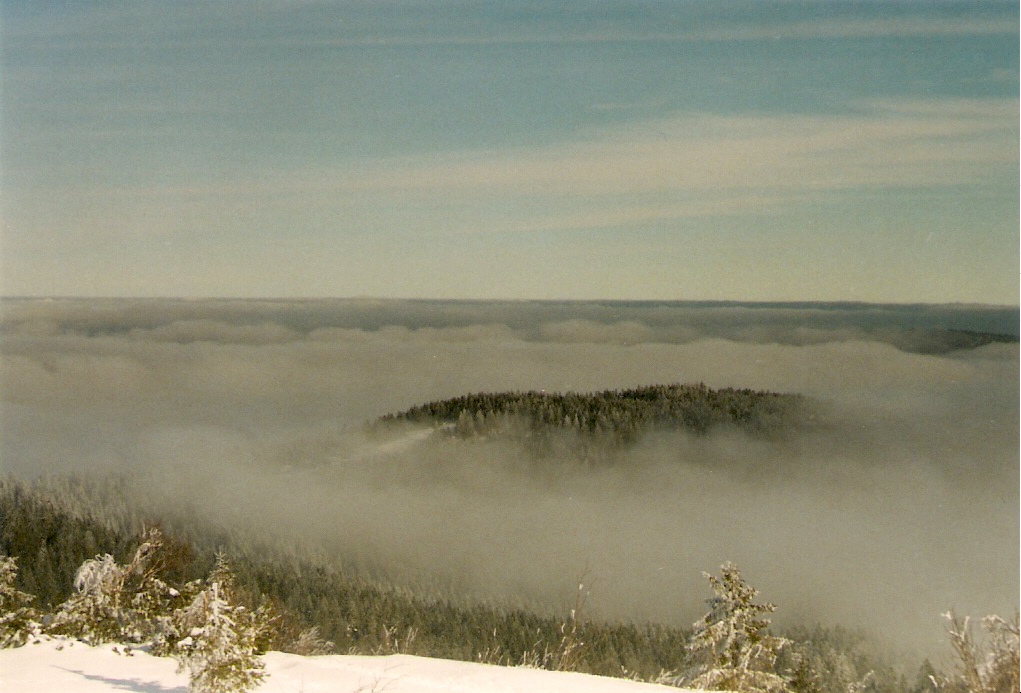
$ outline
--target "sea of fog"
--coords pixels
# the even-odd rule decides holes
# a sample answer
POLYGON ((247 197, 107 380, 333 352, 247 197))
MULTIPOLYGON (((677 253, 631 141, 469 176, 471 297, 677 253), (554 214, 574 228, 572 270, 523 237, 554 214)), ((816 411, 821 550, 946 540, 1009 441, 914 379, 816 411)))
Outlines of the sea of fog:
POLYGON ((777 609, 777 623, 864 626, 907 648, 930 653, 943 645, 942 612, 1013 614, 1019 603, 1019 397, 1018 308, 971 306, 883 306, 856 304, 573 303, 556 302, 43 300, 7 299, 0 314, 0 462, 4 473, 24 478, 53 473, 127 474, 133 494, 153 513, 184 513, 271 539, 293 542, 396 576, 509 603, 560 605, 570 602, 579 575, 586 574, 589 615, 688 625, 702 614, 708 590, 702 575, 730 559, 777 609), (612 465, 534 464, 510 443, 492 440, 458 441, 409 428, 379 439, 365 434, 364 422, 420 403, 474 392, 507 390, 588 391, 673 382, 797 392, 810 397, 814 419, 791 435, 759 439, 736 431, 700 437, 680 432, 648 435, 612 465), (956 351, 960 335, 950 329, 1004 334, 1011 338, 956 351))

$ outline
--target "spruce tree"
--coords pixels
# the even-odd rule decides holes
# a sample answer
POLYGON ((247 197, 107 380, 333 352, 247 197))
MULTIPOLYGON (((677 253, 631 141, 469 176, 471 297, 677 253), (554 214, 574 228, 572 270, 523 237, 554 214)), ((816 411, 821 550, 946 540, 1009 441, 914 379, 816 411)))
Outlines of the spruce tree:
POLYGON ((770 603, 758 604, 753 601, 759 592, 743 580, 737 567, 728 562, 721 566, 721 578, 703 572, 715 595, 706 601, 711 609, 696 623, 687 648, 689 655, 696 663, 696 667, 678 682, 688 687, 711 690, 723 690, 762 693, 779 693, 787 690, 788 680, 774 670, 777 654, 789 643, 786 639, 770 635, 767 630, 770 622, 766 615, 776 610, 775 605, 770 603))
POLYGON ((188 635, 177 643, 175 654, 179 661, 179 669, 189 672, 189 689, 191 693, 243 693, 257 686, 264 678, 263 663, 256 653, 256 642, 260 630, 257 616, 232 601, 234 575, 222 555, 217 557, 217 565, 207 582, 207 586, 186 609, 180 611, 179 617, 188 635))
POLYGON ((144 532, 143 539, 129 564, 120 566, 111 554, 102 554, 85 561, 77 571, 73 582, 75 593, 59 607, 49 628, 52 633, 77 638, 92 645, 108 642, 141 642, 156 637, 172 610, 173 602, 181 594, 158 577, 160 563, 158 557, 163 545, 163 536, 156 528, 144 532))
POLYGON ((118 565, 111 554, 102 554, 84 562, 75 574, 74 583, 75 592, 69 599, 59 606, 49 630, 53 634, 77 638, 91 645, 121 641, 127 624, 127 614, 121 609, 123 576, 123 566, 118 565))
POLYGON ((17 647, 24 645, 38 628, 36 620, 37 615, 29 605, 34 597, 16 589, 15 580, 17 573, 16 558, 0 554, 0 648, 17 647))

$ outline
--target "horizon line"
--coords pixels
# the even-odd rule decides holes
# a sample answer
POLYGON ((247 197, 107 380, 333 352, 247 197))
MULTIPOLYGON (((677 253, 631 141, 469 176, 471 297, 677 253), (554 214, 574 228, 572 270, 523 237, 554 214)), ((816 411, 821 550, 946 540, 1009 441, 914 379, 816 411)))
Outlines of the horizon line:
POLYGON ((856 306, 895 306, 899 307, 940 306, 1009 309, 1021 310, 1021 302, 1015 304, 972 301, 873 301, 857 299, 740 299, 628 298, 597 297, 593 298, 559 298, 409 297, 367 295, 275 296, 231 296, 227 295, 191 296, 157 295, 41 295, 0 295, 0 301, 167 301, 190 302, 216 301, 291 302, 340 301, 414 302, 429 303, 573 303, 656 304, 723 305, 773 307, 792 307, 808 305, 823 305, 849 307, 856 306))

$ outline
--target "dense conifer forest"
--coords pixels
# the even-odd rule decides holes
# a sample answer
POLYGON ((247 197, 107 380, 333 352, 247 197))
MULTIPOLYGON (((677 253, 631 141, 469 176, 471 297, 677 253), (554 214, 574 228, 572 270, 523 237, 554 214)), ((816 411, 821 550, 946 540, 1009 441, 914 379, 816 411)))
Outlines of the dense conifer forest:
MULTIPOLYGON (((194 526, 164 528, 164 554, 159 567, 162 578, 172 585, 195 579, 215 569, 218 552, 229 556, 240 601, 251 610, 267 614, 273 627, 260 648, 311 654, 319 653, 382 654, 402 653, 506 665, 521 665, 661 681, 691 666, 690 629, 654 623, 609 622, 585 616, 586 585, 580 585, 576 600, 558 613, 457 598, 352 572, 314 556, 270 546, 214 528, 194 526)), ((17 557, 17 588, 37 597, 32 604, 44 613, 72 595, 76 567, 100 553, 110 552, 118 562, 127 562, 154 519, 124 506, 107 513, 100 504, 117 494, 117 481, 101 484, 79 478, 49 479, 31 483, 0 479, 0 554, 17 557)), ((865 632, 817 625, 791 629, 784 634, 791 643, 777 659, 776 668, 789 673, 789 691, 809 693, 843 693, 847 691, 932 693, 936 690, 928 676, 939 672, 927 660, 910 675, 892 664, 865 632)))
POLYGON ((556 433, 576 434, 579 450, 588 457, 597 449, 620 447, 636 442, 642 434, 659 430, 684 430, 706 436, 711 430, 730 427, 757 435, 777 435, 808 419, 806 400, 801 395, 732 388, 714 389, 699 383, 660 385, 588 393, 532 391, 520 392, 478 393, 419 405, 402 412, 381 417, 375 424, 377 428, 389 423, 406 422, 439 426, 456 437, 497 436, 528 442, 533 453, 549 453, 549 438, 556 433))
MULTIPOLYGON (((213 569, 218 550, 229 554, 244 599, 253 607, 269 602, 279 621, 272 649, 291 650, 301 632, 315 626, 324 639, 335 643, 336 652, 365 654, 408 653, 470 661, 551 666, 562 641, 563 614, 544 613, 526 608, 482 603, 392 584, 383 577, 364 576, 311 555, 301 555, 211 528, 195 526, 164 528, 169 551, 163 570, 168 582, 178 583, 197 578, 213 569)), ((157 522, 136 509, 104 512, 105 500, 117 495, 116 480, 101 484, 80 479, 45 480, 32 484, 5 479, 0 482, 0 554, 18 557, 18 589, 36 596, 36 605, 47 610, 71 596, 75 571, 85 560, 108 551, 121 563, 128 559, 138 544, 141 529, 157 522)), ((577 623, 589 645, 579 669, 618 677, 624 670, 645 677, 676 666, 683 658, 686 630, 651 624, 581 622, 577 623)))

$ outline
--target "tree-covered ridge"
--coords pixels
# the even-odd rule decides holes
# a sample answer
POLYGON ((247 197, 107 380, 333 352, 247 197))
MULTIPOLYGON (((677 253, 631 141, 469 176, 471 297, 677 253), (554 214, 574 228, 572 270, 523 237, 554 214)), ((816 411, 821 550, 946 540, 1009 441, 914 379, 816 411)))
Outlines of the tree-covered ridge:
POLYGON ((1017 336, 1009 334, 958 329, 931 329, 913 328, 904 330, 878 330, 872 335, 879 341, 888 343, 905 352, 936 355, 947 354, 957 351, 974 349, 991 344, 1016 344, 1020 341, 1017 336))
POLYGON ((557 429, 604 437, 619 443, 634 442, 641 432, 657 429, 683 429, 703 434, 718 426, 734 425, 751 432, 765 433, 778 430, 797 420, 804 407, 804 399, 801 395, 732 388, 714 389, 700 383, 659 385, 590 393, 530 391, 522 392, 475 393, 451 399, 429 402, 398 413, 381 417, 380 422, 407 422, 449 426, 460 437, 491 433, 516 432, 531 436, 546 434, 557 429))

